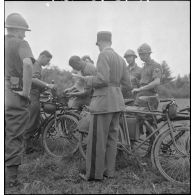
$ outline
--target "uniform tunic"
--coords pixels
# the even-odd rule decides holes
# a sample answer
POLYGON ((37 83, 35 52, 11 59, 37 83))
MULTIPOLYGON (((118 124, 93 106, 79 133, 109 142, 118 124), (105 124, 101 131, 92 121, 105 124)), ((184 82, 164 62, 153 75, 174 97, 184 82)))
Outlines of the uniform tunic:
MULTIPOLYGON (((81 97, 75 97, 73 100, 71 107, 75 108, 76 109, 82 109, 80 108, 84 105, 89 105, 90 103, 93 90, 91 87, 87 87, 84 81, 80 80, 78 80, 75 85, 75 87, 84 92, 86 94, 81 97)), ((96 75, 97 72, 95 67, 92 65, 88 63, 85 63, 85 65, 81 71, 81 73, 83 76, 96 75)))
POLYGON ((130 87, 130 80, 127 72, 127 68, 125 62, 122 57, 117 54, 112 48, 106 48, 98 55, 97 68, 97 76, 90 76, 86 78, 87 86, 90 86, 94 88, 94 92, 90 106, 91 114, 88 139, 86 161, 86 177, 93 179, 102 179, 103 175, 112 176, 114 175, 115 167, 115 163, 117 147, 118 132, 119 126, 119 118, 120 112, 125 109, 124 101, 120 87, 121 84, 124 84, 130 87))
MULTIPOLYGON (((132 66, 128 66, 128 71, 132 86, 132 88, 139 88, 140 84, 141 74, 141 69, 135 62, 134 66, 130 67, 132 66)), ((132 95, 131 91, 126 88, 122 86, 122 91, 124 99, 125 98, 135 98, 133 94, 132 95)))
POLYGON ((33 54, 27 41, 19 39, 11 35, 6 35, 5 38, 5 166, 21 165, 21 155, 23 148, 23 141, 22 136, 25 130, 29 117, 28 107, 28 103, 27 99, 15 93, 11 90, 11 85, 10 81, 12 77, 18 78, 20 83, 22 83, 23 69, 23 58, 33 58, 33 54))
MULTIPOLYGON (((24 139, 26 140, 30 139, 33 134, 34 130, 39 127, 40 121, 40 94, 42 90, 41 88, 37 86, 32 83, 31 92, 30 90, 30 95, 31 105, 29 106, 29 110, 30 116, 28 124, 26 130, 24 134, 24 139)), ((38 64, 37 60, 33 65, 33 77, 31 78, 36 78, 40 80, 41 80, 42 76, 41 75, 42 67, 38 64)))
MULTIPOLYGON (((154 79, 159 78, 161 79, 162 72, 160 64, 159 64, 153 60, 152 59, 149 63, 145 63, 143 68, 142 69, 141 75, 140 86, 144 86, 148 84, 154 80, 154 79)), ((153 88, 148 90, 144 90, 138 93, 136 97, 136 101, 135 104, 137 105, 144 106, 148 106, 145 103, 139 100, 138 99, 139 96, 153 96, 157 94, 157 87, 155 87, 153 88)), ((152 98, 150 102, 150 105, 152 109, 157 109, 158 107, 158 98, 152 98)))

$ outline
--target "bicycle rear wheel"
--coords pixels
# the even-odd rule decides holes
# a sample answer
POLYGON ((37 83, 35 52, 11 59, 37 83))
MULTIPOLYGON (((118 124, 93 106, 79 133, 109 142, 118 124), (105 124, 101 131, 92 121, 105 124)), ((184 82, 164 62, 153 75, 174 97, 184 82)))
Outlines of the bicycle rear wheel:
POLYGON ((78 128, 78 121, 72 116, 62 114, 64 115, 57 116, 56 121, 55 123, 55 118, 52 119, 45 128, 44 130, 42 139, 44 148, 46 152, 46 153, 55 158, 60 158, 68 156, 74 153, 78 148, 78 141, 79 137, 78 128))
POLYGON ((156 141, 155 141, 152 153, 155 165, 162 175, 168 180, 176 184, 182 185, 185 184, 190 184, 190 129, 187 127, 175 127, 174 130, 174 137, 177 146, 180 151, 180 153, 176 148, 176 147, 173 142, 169 129, 162 133, 156 141))

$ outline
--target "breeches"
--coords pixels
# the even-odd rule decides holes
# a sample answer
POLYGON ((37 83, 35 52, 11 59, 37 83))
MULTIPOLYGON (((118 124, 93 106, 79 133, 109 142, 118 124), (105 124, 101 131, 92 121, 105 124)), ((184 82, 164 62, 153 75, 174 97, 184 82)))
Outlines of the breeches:
POLYGON ((28 105, 28 101, 22 97, 14 93, 8 89, 5 89, 5 164, 6 166, 19 165, 21 164, 21 154, 23 150, 23 134, 25 130, 29 118, 28 105))
POLYGON ((86 160, 86 176, 89 178, 98 179, 102 179, 104 174, 105 175, 112 177, 114 175, 115 169, 115 164, 117 149, 118 132, 119 126, 119 117, 120 113, 116 112, 117 113, 113 113, 99 114, 91 115, 89 129, 86 160))
POLYGON ((31 100, 31 105, 29 106, 29 110, 30 116, 26 130, 24 134, 24 139, 26 140, 30 138, 33 134, 36 128, 38 128, 38 127, 40 123, 40 104, 39 99, 35 99, 35 98, 31 100))

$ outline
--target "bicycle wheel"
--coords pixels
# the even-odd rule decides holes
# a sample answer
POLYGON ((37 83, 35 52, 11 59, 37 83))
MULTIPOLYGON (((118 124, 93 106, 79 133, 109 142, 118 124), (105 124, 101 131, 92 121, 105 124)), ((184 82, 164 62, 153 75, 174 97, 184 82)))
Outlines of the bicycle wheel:
POLYGON ((174 129, 174 137, 177 146, 180 151, 177 150, 173 142, 169 129, 162 133, 155 142, 154 147, 152 153, 154 162, 156 167, 165 178, 173 183, 182 185, 185 184, 190 184, 190 129, 187 127, 177 127, 175 128, 174 129))
POLYGON ((44 148, 46 152, 46 153, 55 158, 59 158, 68 156, 72 154, 78 149, 78 145, 77 144, 79 139, 78 126, 78 122, 73 116, 67 115, 60 115, 59 117, 58 115, 55 123, 55 118, 52 119, 45 128, 42 139, 44 148))
POLYGON ((151 153, 152 146, 156 137, 156 135, 157 133, 152 136, 147 140, 146 140, 149 135, 153 133, 153 131, 149 129, 147 129, 147 131, 145 126, 142 126, 144 132, 145 130, 145 133, 140 135, 139 139, 135 140, 132 140, 131 138, 131 143, 132 149, 133 149, 135 154, 139 155, 141 157, 149 157, 151 153), (139 144, 144 143, 141 145, 139 144))

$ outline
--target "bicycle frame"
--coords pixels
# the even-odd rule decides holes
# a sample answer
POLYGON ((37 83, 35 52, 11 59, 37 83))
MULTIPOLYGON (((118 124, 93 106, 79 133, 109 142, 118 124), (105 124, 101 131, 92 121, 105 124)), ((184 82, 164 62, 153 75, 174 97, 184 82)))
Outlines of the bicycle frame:
MULTIPOLYGON (((159 111, 150 111, 152 112, 144 111, 138 111, 134 110, 136 111, 129 112, 131 114, 139 115, 139 116, 143 114, 155 116, 159 115, 166 118, 166 121, 159 127, 155 129, 149 124, 147 120, 144 119, 144 121, 143 125, 147 128, 148 128, 153 132, 148 136, 147 136, 145 140, 141 142, 138 146, 133 149, 131 147, 131 142, 130 140, 128 127, 126 119, 126 115, 128 112, 123 112, 122 115, 122 121, 123 126, 122 131, 119 132, 122 133, 121 138, 122 136, 127 144, 121 143, 119 141, 120 146, 122 146, 125 151, 129 154, 133 155, 138 148, 139 148, 147 141, 153 136, 157 133, 160 132, 161 129, 167 125, 168 125, 172 140, 173 140, 173 143, 178 152, 179 152, 183 155, 187 155, 178 149, 173 133, 174 132, 174 128, 169 117, 167 113, 165 113, 165 114, 159 111)), ((178 125, 174 127, 181 127, 181 125, 179 123, 178 125)), ((161 135, 160 133, 159 136, 161 135)))

